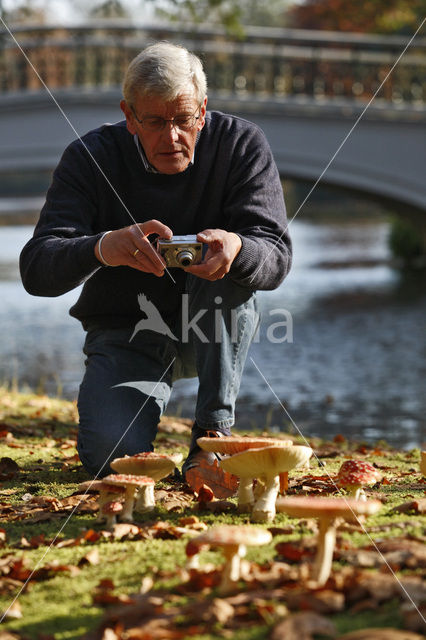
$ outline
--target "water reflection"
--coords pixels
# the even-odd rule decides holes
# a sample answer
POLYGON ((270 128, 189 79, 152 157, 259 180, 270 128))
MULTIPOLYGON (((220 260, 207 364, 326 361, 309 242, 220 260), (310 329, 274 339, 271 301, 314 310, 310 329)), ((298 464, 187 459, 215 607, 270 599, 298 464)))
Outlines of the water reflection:
MULTIPOLYGON (((421 444, 425 439, 426 395, 423 390, 426 367, 426 297, 421 275, 403 275, 391 266, 386 241, 388 230, 386 220, 350 223, 294 221, 291 226, 295 257, 293 270, 284 284, 277 290, 260 294, 264 317, 259 342, 253 345, 250 354, 254 360, 247 363, 243 379, 237 418, 241 426, 264 424, 279 429, 292 429, 292 419, 306 436, 315 435, 333 436, 338 433, 371 441, 384 438, 397 445, 408 447, 421 444), (271 322, 270 311, 279 308, 289 310, 293 320, 293 343, 272 344, 266 337, 271 322), (260 369, 268 383, 259 375, 260 369)), ((78 290, 55 299, 34 298, 25 293, 20 283, 17 262, 19 251, 32 232, 32 226, 0 227, 0 320, 3 339, 1 345, 0 379, 37 388, 41 383, 50 394, 61 389, 66 397, 76 397, 84 365, 81 351, 84 335, 79 323, 68 316, 68 310, 78 296, 78 290)), ((176 383, 169 410, 192 416, 196 386, 195 380, 176 383)))

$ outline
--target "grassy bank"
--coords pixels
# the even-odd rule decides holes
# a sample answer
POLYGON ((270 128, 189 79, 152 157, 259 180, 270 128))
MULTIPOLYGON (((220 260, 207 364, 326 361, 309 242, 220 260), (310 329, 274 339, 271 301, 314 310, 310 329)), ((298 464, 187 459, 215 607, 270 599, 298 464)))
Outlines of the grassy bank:
MULTIPOLYGON (((273 540, 267 546, 248 550, 249 575, 237 592, 218 599, 217 586, 222 559, 220 552, 211 550, 201 553, 202 571, 187 574, 185 547, 190 538, 214 523, 248 523, 247 516, 235 512, 235 499, 201 505, 180 480, 170 477, 156 486, 157 509, 151 514, 135 514, 135 525, 121 525, 110 531, 96 522, 96 495, 76 493, 78 484, 89 478, 79 463, 75 448, 77 417, 75 404, 42 396, 14 393, 4 389, 0 390, 0 510, 1 514, 0 609, 7 613, 0 628, 0 639, 26 638, 30 640, 73 640, 79 638, 122 640, 177 638, 226 638, 250 640, 268 638, 277 624, 290 624, 302 609, 305 621, 315 614, 335 625, 336 635, 369 627, 409 628, 421 634, 426 601, 426 590, 422 581, 426 566, 424 496, 426 484, 419 472, 419 450, 395 451, 382 444, 376 447, 346 441, 343 436, 332 442, 309 440, 315 451, 310 470, 301 470, 290 474, 290 495, 338 495, 331 481, 343 460, 354 456, 375 464, 383 474, 382 482, 366 493, 383 501, 383 508, 363 525, 344 525, 339 529, 333 574, 324 588, 314 589, 305 581, 315 549, 316 521, 299 521, 278 513, 272 526, 273 540), (98 627, 107 615, 110 635, 98 627), (394 508, 409 501, 410 505, 398 511, 394 508)), ((189 437, 189 422, 167 418, 160 426, 156 451, 167 453, 186 450, 189 437)))

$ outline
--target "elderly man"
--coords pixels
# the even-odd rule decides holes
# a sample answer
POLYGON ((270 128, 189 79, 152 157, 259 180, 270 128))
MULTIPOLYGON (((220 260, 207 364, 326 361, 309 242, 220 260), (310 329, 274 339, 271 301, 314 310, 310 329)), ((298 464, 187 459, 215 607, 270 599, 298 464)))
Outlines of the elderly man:
POLYGON ((168 43, 157 43, 145 49, 130 64, 124 80, 121 108, 126 121, 103 125, 70 144, 56 169, 34 234, 21 253, 21 272, 24 285, 32 295, 57 296, 84 283, 80 297, 69 313, 80 321, 87 333, 84 348, 86 367, 78 398, 79 418, 78 452, 85 469, 94 476, 107 475, 111 458, 152 450, 158 423, 176 379, 198 376, 199 385, 189 454, 182 468, 188 479, 203 455, 196 444, 197 437, 229 434, 234 421, 234 409, 245 359, 259 321, 255 290, 277 288, 290 268, 291 251, 280 179, 267 142, 257 126, 238 117, 207 110, 207 83, 200 60, 185 49, 168 43), (152 238, 188 235, 195 235, 204 248, 202 262, 185 267, 167 269, 165 259, 156 251, 152 238))

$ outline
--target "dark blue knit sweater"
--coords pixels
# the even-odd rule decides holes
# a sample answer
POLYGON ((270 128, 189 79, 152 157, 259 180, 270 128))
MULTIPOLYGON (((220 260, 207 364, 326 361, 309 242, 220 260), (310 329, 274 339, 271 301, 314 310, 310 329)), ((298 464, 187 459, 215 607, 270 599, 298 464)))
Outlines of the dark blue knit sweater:
POLYGON ((170 227, 175 235, 194 234, 206 228, 219 228, 238 233, 242 240, 242 247, 227 276, 238 285, 254 289, 275 289, 287 274, 291 263, 291 244, 286 228, 286 214, 279 175, 266 139, 258 127, 240 118, 216 112, 208 112, 196 149, 194 165, 181 173, 170 175, 150 173, 145 170, 133 139, 124 122, 102 126, 83 136, 84 146, 78 139, 66 149, 56 170, 33 237, 22 250, 20 264, 23 283, 28 293, 41 296, 58 296, 84 282, 82 293, 70 313, 81 321, 85 328, 130 326, 141 316, 136 294, 144 292, 166 318, 178 308, 186 277, 182 270, 173 269, 174 284, 167 274, 160 278, 128 267, 111 268, 100 265, 94 254, 94 246, 104 231, 118 229, 133 223, 128 213, 105 180, 105 174, 136 221, 159 220, 170 227), (84 144, 96 160, 94 163, 84 144))

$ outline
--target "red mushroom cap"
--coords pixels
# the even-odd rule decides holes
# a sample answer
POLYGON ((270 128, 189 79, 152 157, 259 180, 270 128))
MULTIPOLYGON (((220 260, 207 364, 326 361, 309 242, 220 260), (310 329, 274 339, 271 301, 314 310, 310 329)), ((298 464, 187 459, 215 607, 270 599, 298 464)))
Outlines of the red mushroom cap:
POLYGON ((380 480, 382 476, 375 468, 374 466, 367 462, 359 460, 346 460, 341 466, 337 475, 338 485, 340 487, 360 485, 369 485, 374 484, 380 480))

